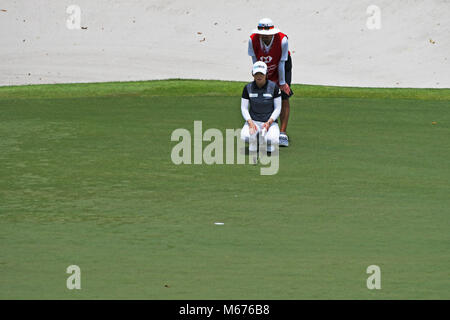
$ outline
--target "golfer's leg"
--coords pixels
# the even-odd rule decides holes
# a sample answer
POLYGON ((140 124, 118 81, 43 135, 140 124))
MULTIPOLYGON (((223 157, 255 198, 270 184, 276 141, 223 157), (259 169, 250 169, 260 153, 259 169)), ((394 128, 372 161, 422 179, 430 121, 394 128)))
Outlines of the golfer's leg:
POLYGON ((247 122, 246 122, 241 131, 241 139, 249 143, 249 151, 256 151, 257 149, 257 134, 250 135, 250 128, 247 122))
POLYGON ((270 147, 266 150, 272 152, 273 152, 275 147, 275 145, 277 145, 279 144, 279 140, 280 130, 278 124, 279 123, 274 122, 270 127, 265 137, 266 142, 270 147))
POLYGON ((258 136, 258 132, 261 135, 262 128, 263 122, 258 121, 254 121, 255 124, 257 128, 257 130, 254 135, 254 148, 250 149, 250 146, 249 149, 251 151, 255 151, 257 150, 258 140, 257 142, 258 136))
POLYGON ((257 126, 258 132, 260 132, 262 128, 262 126, 264 123, 265 122, 258 121, 254 121, 255 125, 257 126))
POLYGON ((249 128, 249 126, 247 122, 246 121, 242 129, 241 130, 241 140, 245 141, 243 142, 248 142, 250 137, 249 128))

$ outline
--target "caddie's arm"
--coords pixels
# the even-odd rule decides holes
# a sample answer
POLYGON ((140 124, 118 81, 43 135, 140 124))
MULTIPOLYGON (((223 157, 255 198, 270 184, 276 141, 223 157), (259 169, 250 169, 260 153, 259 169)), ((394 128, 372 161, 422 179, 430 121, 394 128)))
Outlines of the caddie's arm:
POLYGON ((248 55, 251 56, 252 60, 252 64, 253 64, 257 61, 256 54, 255 55, 252 43, 252 39, 250 37, 248 44, 248 55))
POLYGON ((288 84, 286 83, 285 78, 285 63, 288 59, 288 54, 289 50, 288 45, 288 40, 285 36, 282 40, 282 45, 281 43, 282 51, 281 58, 278 67, 278 75, 280 87, 281 91, 282 89, 286 94, 290 94, 290 89, 288 84))

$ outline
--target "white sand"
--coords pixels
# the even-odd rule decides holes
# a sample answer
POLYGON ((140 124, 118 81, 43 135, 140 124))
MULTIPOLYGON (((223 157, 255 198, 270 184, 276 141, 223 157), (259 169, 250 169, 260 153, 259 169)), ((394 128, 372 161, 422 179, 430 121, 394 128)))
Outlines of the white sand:
POLYGON ((0 15, 0 85, 141 80, 176 78, 218 79, 250 81, 251 60, 247 55, 247 39, 261 17, 270 17, 281 30, 288 34, 293 60, 293 83, 381 87, 450 87, 450 0, 357 0, 275 1, 233 0, 223 1, 199 0, 195 1, 143 0, 0 0, 0 15), (71 3, 81 6, 81 25, 87 30, 69 30, 66 26, 67 14, 66 9, 71 3), (381 30, 370 30, 366 27, 367 7, 373 3, 381 7, 381 30))

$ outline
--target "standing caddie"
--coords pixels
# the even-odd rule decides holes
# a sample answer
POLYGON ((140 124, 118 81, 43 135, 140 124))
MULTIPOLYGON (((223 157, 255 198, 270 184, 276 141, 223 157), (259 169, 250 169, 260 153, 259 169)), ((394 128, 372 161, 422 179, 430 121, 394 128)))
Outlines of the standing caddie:
POLYGON ((288 47, 288 39, 287 35, 279 31, 274 25, 271 19, 265 18, 260 20, 257 29, 254 30, 250 37, 248 45, 248 53, 252 58, 252 62, 261 61, 267 64, 268 70, 268 79, 276 83, 281 90, 282 104, 282 108, 280 117, 281 123, 281 130, 279 138, 279 145, 286 147, 290 144, 286 133, 290 110, 289 98, 293 93, 290 87, 291 79, 292 59, 288 47))

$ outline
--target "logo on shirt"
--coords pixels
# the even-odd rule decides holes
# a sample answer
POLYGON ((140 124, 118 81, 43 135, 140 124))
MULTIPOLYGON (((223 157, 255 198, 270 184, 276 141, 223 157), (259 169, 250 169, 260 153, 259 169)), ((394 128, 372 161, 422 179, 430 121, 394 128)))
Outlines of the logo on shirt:
POLYGON ((260 61, 262 61, 267 64, 268 63, 270 63, 271 62, 273 58, 270 56, 261 56, 260 59, 260 61))
POLYGON ((254 98, 254 97, 258 97, 258 94, 256 93, 249 93, 249 97, 254 98))

